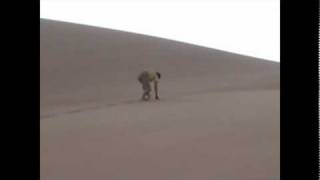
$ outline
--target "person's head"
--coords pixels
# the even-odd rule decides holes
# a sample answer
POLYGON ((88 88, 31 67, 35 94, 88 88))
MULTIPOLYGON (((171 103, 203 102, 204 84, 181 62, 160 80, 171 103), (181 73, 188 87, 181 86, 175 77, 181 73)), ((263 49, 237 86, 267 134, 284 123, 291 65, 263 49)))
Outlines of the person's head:
POLYGON ((156 72, 157 77, 160 79, 161 78, 161 74, 158 72, 156 72))

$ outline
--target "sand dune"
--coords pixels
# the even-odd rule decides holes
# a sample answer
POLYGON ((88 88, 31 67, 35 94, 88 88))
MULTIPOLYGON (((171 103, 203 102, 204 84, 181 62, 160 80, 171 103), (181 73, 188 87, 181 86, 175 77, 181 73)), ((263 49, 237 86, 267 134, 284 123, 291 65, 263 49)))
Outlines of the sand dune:
POLYGON ((60 179, 101 179, 122 180, 179 179, 256 180, 279 179, 279 151, 280 147, 279 120, 279 80, 280 68, 278 63, 164 39, 101 28, 41 19, 40 26, 41 116, 41 180, 60 179), (140 102, 140 87, 136 80, 138 73, 145 69, 162 71, 163 78, 160 83, 160 101, 140 102))

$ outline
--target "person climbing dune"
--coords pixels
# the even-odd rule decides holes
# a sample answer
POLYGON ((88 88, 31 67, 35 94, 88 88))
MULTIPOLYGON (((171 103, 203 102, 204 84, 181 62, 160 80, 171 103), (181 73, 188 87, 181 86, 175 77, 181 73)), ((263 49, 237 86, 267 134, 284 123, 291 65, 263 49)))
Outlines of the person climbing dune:
POLYGON ((161 79, 161 75, 159 72, 155 72, 143 71, 138 77, 138 81, 141 83, 143 92, 142 96, 142 100, 146 100, 144 101, 150 100, 151 94, 150 96, 151 90, 151 84, 153 81, 154 86, 155 98, 157 100, 159 100, 158 89, 158 85, 160 77, 161 79))

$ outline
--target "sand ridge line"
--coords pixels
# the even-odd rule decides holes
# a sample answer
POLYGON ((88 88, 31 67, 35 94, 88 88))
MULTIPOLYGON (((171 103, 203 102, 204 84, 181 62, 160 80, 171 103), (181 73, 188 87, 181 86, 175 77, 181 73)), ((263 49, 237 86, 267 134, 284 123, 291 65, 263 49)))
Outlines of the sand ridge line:
MULTIPOLYGON (((174 97, 162 98, 158 101, 151 100, 149 101, 144 101, 140 99, 134 99, 123 101, 121 101, 117 103, 112 103, 97 105, 84 107, 82 108, 78 108, 71 110, 57 113, 49 114, 41 116, 41 119, 48 119, 64 115, 80 113, 92 110, 96 110, 114 107, 124 105, 131 105, 139 103, 144 103, 144 104, 148 103, 152 103, 173 102, 178 102, 182 100, 186 100, 191 101, 193 100, 187 98, 187 97, 191 98, 195 96, 202 95, 204 95, 214 93, 227 93, 229 92, 217 91, 209 89, 205 89, 207 90, 196 91, 198 92, 186 93, 186 94, 174 97)), ((263 89, 261 90, 242 90, 239 92, 262 91, 266 91, 275 90, 273 89, 263 89)))
POLYGON ((79 113, 92 110, 96 110, 101 109, 113 107, 123 105, 129 105, 139 103, 147 103, 156 102, 154 101, 143 102, 142 100, 128 100, 126 101, 122 101, 118 103, 110 103, 102 105, 89 106, 87 107, 82 108, 78 108, 71 110, 57 113, 49 114, 41 116, 41 119, 47 119, 64 115, 68 114, 72 114, 79 113))
POLYGON ((144 101, 140 99, 132 99, 124 101, 120 101, 117 103, 100 104, 100 105, 89 106, 80 108, 76 108, 72 110, 49 114, 41 116, 41 119, 48 119, 52 118, 69 114, 73 114, 80 113, 92 110, 96 110, 108 108, 125 105, 131 105, 140 103, 141 104, 145 104, 169 102, 179 102, 179 100, 181 101, 182 99, 186 100, 186 98, 184 98, 193 94, 201 94, 199 93, 191 93, 187 95, 183 95, 176 97, 172 97, 162 98, 161 97, 159 101, 153 100, 148 101, 144 101))

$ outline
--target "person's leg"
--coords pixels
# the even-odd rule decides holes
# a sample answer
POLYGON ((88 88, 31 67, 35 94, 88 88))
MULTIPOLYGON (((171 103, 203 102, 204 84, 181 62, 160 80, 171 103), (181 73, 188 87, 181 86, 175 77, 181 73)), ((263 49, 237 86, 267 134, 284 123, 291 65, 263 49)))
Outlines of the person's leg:
POLYGON ((143 92, 142 99, 145 100, 149 100, 150 99, 150 95, 151 87, 149 82, 143 82, 142 86, 143 88, 143 92))
POLYGON ((145 70, 144 72, 143 72, 140 74, 138 79, 142 86, 143 93, 142 96, 142 100, 149 100, 150 98, 151 85, 150 84, 148 74, 145 70))

